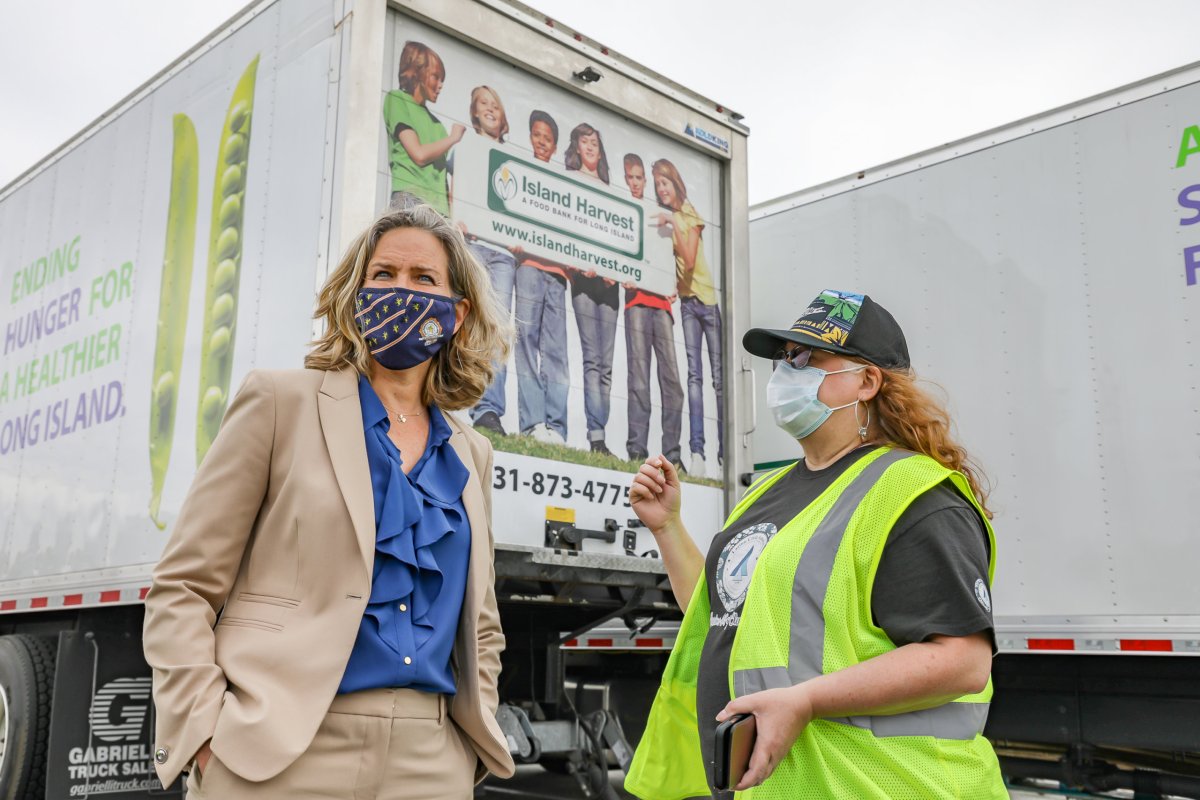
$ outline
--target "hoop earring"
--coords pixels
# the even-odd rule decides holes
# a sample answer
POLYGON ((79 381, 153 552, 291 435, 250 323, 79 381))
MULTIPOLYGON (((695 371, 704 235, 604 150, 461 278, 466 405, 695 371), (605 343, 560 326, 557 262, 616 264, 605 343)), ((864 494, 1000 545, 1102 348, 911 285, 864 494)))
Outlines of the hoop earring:
POLYGON ((864 423, 859 421, 858 413, 858 409, 860 402, 856 400, 855 407, 855 413, 856 421, 859 423, 858 434, 862 442, 866 442, 868 435, 868 430, 870 422, 870 410, 869 405, 865 405, 866 411, 866 422, 864 423))

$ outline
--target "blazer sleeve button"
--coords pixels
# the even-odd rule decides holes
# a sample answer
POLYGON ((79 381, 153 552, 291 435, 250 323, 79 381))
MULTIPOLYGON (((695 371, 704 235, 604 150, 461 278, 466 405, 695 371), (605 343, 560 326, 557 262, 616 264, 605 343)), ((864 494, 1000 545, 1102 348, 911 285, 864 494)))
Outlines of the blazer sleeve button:
POLYGON ((155 762, 160 765, 164 764, 168 761, 169 750, 164 747, 160 747, 155 752, 155 762))

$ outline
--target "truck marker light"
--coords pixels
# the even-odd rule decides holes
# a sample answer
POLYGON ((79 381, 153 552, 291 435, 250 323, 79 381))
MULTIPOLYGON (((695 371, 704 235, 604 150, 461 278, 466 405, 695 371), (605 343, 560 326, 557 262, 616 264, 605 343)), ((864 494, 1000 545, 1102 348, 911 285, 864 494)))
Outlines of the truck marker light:
POLYGON ((1173 645, 1172 640, 1123 639, 1119 641, 1120 650, 1125 651, 1168 652, 1173 652, 1173 645))
POLYGON ((1053 639, 1038 638, 1027 640, 1027 648, 1030 650, 1075 650, 1075 643, 1073 639, 1053 639))

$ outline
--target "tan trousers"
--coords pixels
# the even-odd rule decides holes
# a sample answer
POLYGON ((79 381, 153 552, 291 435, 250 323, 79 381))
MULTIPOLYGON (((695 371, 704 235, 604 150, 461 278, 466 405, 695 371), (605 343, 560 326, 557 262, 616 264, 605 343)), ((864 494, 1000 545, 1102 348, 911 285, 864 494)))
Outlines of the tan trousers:
POLYGON ((336 696, 310 747, 297 760, 275 778, 257 784, 228 771, 214 754, 203 773, 194 768, 187 782, 187 797, 223 800, 461 800, 472 797, 477 756, 458 726, 448 717, 446 696, 407 689, 377 689, 336 696))

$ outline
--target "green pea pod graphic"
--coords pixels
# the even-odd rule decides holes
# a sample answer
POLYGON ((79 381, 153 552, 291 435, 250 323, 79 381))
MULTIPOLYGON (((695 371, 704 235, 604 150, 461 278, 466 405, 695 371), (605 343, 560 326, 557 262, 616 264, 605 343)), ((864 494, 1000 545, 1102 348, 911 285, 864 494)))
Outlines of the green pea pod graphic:
POLYGON ((151 518, 160 530, 166 526, 159 518, 162 491, 172 448, 192 274, 197 212, 198 170, 198 142, 193 123, 185 114, 176 114, 173 119, 174 136, 170 190, 151 392, 149 445, 152 480, 152 492, 149 511, 151 518))
POLYGON ((218 431, 227 405, 236 330, 237 303, 242 257, 245 188, 256 74, 259 59, 257 55, 248 66, 235 87, 222 130, 214 187, 206 286, 205 311, 201 356, 196 445, 198 464, 202 461, 218 431))

